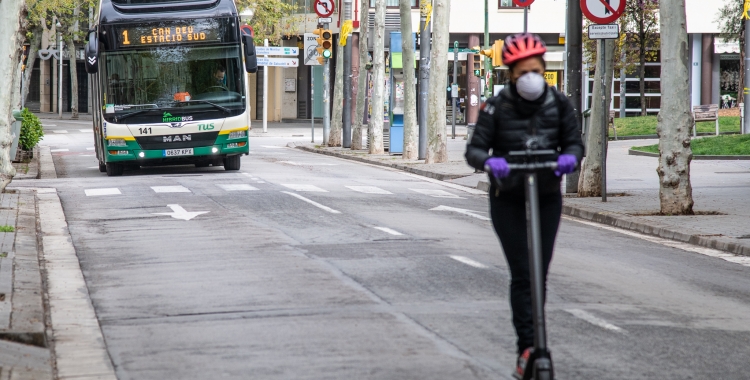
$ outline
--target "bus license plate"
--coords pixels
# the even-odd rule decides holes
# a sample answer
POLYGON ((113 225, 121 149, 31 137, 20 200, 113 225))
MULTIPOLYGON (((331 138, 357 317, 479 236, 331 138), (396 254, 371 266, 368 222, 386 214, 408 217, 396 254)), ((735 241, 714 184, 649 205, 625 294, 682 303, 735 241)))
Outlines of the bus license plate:
POLYGON ((185 156, 194 155, 194 151, 193 148, 184 148, 182 149, 172 149, 164 150, 163 152, 163 156, 165 157, 180 156, 185 156))

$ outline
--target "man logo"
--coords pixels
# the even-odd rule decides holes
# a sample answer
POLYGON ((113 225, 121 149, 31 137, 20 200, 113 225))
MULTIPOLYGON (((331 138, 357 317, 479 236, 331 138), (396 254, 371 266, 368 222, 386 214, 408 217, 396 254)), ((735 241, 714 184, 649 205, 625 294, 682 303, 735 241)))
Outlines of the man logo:
POLYGON ((170 128, 182 128, 184 125, 184 123, 170 123, 170 128))
POLYGON ((182 142, 191 141, 192 138, 191 135, 176 135, 172 136, 162 136, 163 138, 163 142, 167 143, 176 142, 182 142))

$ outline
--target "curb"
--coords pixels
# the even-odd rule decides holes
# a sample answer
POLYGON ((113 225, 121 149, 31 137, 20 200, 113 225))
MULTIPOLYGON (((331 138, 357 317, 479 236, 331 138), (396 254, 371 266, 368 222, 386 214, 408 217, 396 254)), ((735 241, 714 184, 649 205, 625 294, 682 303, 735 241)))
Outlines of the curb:
MULTIPOLYGON (((693 160, 750 160, 750 155, 734 156, 712 155, 693 155, 693 160)), ((645 152, 629 149, 628 152, 629 155, 638 156, 654 157, 658 158, 659 154, 655 153, 645 152)))
POLYGON ((313 153, 322 154, 336 157, 370 164, 380 166, 393 168, 419 175, 426 177, 444 181, 465 177, 466 175, 441 174, 414 168, 404 165, 392 163, 391 164, 378 161, 335 152, 327 151, 322 149, 312 148, 305 146, 296 145, 295 143, 289 143, 286 147, 294 148, 313 153))
MULTIPOLYGON (((612 136, 608 137, 608 141, 617 141, 636 140, 659 139, 658 135, 654 134, 652 135, 638 135, 620 136, 616 139, 612 136)), ((714 132, 704 132, 696 134, 698 136, 716 136, 714 132)), ((736 135, 741 134, 738 132, 724 132, 719 135, 736 135)))
POLYGON ((39 179, 53 179, 57 178, 56 172, 54 164, 49 146, 39 146, 39 179))

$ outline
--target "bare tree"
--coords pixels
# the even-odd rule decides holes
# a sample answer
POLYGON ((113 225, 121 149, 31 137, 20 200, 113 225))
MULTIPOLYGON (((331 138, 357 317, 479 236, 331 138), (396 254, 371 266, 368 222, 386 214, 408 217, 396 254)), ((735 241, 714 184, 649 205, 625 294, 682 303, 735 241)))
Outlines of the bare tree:
POLYGON ((343 110, 343 74, 344 70, 343 57, 344 57, 343 46, 338 45, 336 51, 336 66, 335 73, 334 92, 332 104, 332 111, 330 128, 328 146, 337 147, 342 146, 343 110))
MULTIPOLYGON (((602 144, 607 144, 607 137, 603 130, 602 119, 606 113, 608 120, 609 106, 611 99, 611 92, 613 73, 615 40, 606 40, 605 44, 606 58, 605 68, 600 63, 596 68, 589 129, 585 132, 587 136, 586 149, 586 156, 582 163, 579 179, 578 193, 580 197, 594 197, 602 195, 601 175, 602 171, 601 161, 602 157, 602 144), (601 94, 601 72, 604 68, 606 76, 605 80, 606 86, 605 94, 601 94), (604 108, 603 108, 601 98, 606 95, 604 108)), ((600 57, 602 52, 598 51, 596 56, 600 57)))
POLYGON ((359 55, 360 63, 359 67, 358 88, 356 103, 355 119, 352 128, 352 150, 357 150, 362 149, 362 135, 363 121, 365 113, 365 101, 367 94, 367 78, 368 74, 365 68, 368 58, 368 38, 367 38, 369 27, 369 0, 361 0, 360 7, 359 55))
POLYGON ((0 4, 0 36, 4 36, 0 41, 0 83, 4 84, 6 91, 0 92, 0 191, 4 191, 6 187, 12 180, 15 174, 15 170, 11 164, 12 159, 9 155, 9 149, 12 143, 11 126, 14 120, 12 114, 13 109, 19 107, 21 94, 18 90, 20 88, 21 72, 20 68, 21 62, 21 47, 24 41, 25 4, 23 0, 2 0, 0 4))
POLYGON ((403 54, 402 58, 404 74, 404 122, 403 159, 414 160, 418 158, 418 132, 416 103, 415 73, 414 66, 415 59, 414 46, 412 37, 411 0, 400 0, 402 46, 403 54))
POLYGON ((30 82, 37 56, 41 46, 41 38, 43 30, 41 26, 37 26, 30 32, 31 36, 31 40, 29 42, 29 48, 26 65, 23 75, 23 85, 21 95, 24 100, 28 97, 30 86, 30 82))
POLYGON ((662 42, 662 68, 661 89, 662 93, 661 108, 658 118, 657 131, 659 138, 659 165, 657 171, 660 181, 660 208, 662 214, 675 215, 693 215, 692 189, 690 179, 690 164, 692 156, 690 132, 693 122, 690 100, 690 88, 686 79, 689 75, 688 50, 688 38, 686 27, 685 0, 661 0, 660 5, 660 26, 662 42))
POLYGON ((383 128, 384 92, 385 88, 384 77, 385 66, 384 59, 385 25, 386 0, 375 0, 376 6, 374 25, 373 58, 373 89, 371 115, 368 126, 369 142, 369 154, 380 154, 384 153, 383 138, 383 128))
POLYGON ((431 62, 428 99, 427 138, 425 163, 439 163, 448 161, 446 125, 446 93, 445 89, 448 65, 448 60, 446 59, 449 42, 450 0, 434 0, 433 5, 433 12, 432 23, 433 27, 432 40, 431 62))

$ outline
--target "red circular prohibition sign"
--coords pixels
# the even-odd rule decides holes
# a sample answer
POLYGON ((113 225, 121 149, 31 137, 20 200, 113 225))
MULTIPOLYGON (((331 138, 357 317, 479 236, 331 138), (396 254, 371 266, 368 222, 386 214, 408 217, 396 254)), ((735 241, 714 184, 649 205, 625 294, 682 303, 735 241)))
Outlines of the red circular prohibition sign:
POLYGON ((513 3, 520 7, 527 7, 531 5, 535 0, 513 0, 513 3))
POLYGON ((598 24, 608 24, 618 19, 623 13, 625 9, 626 1, 624 0, 619 0, 616 10, 610 3, 614 0, 580 0, 582 13, 591 21, 598 24), (600 6, 603 5, 604 9, 608 10, 610 14, 606 16, 606 11, 601 14, 596 14, 592 13, 589 7, 589 3, 600 6))

